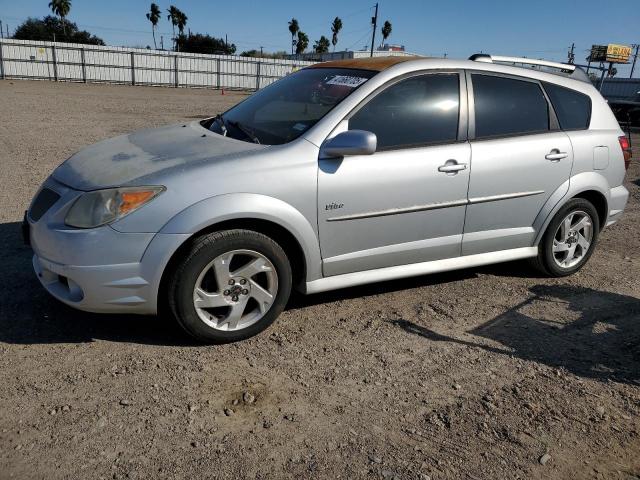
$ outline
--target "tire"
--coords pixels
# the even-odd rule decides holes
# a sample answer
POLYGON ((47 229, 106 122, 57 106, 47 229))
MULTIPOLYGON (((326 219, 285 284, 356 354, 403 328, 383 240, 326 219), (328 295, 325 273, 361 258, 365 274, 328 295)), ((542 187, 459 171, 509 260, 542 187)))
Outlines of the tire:
POLYGON ((574 198, 566 203, 556 214, 548 226, 538 248, 538 255, 530 261, 533 266, 546 275, 553 277, 562 277, 570 275, 581 269, 589 259, 595 248, 600 230, 599 219, 596 209, 589 201, 581 198, 574 198), (564 230, 559 229, 568 217, 573 227, 582 225, 582 219, 587 219, 590 224, 590 238, 588 238, 586 227, 578 231, 578 235, 573 236, 573 228, 568 229, 569 237, 563 235, 564 230), (573 251, 575 256, 571 258, 571 246, 576 245, 573 251), (584 248, 585 244, 582 239, 588 240, 588 248, 584 248))
POLYGON ((286 306, 292 287, 292 273, 290 263, 283 249, 274 241, 265 235, 253 231, 236 229, 216 232, 204 235, 196 239, 171 273, 167 286, 167 299, 171 314, 185 331, 200 342, 218 344, 238 341, 254 336, 272 324, 286 306))

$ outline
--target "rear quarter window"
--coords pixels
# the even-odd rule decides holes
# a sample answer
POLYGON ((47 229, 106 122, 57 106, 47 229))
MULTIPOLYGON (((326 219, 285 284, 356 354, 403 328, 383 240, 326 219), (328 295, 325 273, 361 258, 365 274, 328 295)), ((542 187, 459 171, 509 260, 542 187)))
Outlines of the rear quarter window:
POLYGON ((588 129, 591 115, 591 100, 589 96, 571 89, 548 83, 544 83, 544 87, 551 101, 561 128, 565 130, 588 129))

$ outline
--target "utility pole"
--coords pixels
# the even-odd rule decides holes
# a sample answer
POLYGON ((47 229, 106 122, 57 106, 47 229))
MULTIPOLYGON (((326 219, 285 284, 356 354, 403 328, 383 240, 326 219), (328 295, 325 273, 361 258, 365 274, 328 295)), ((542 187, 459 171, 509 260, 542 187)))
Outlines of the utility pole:
POLYGON ((262 59, 263 55, 263 46, 260 46, 260 56, 262 59))
POLYGON ((375 40, 375 36, 377 27, 378 11, 378 3, 376 3, 375 6, 375 13, 374 17, 372 17, 373 30, 372 35, 371 46, 370 57, 373 57, 374 46, 375 40))
POLYGON ((161 34, 161 50, 164 50, 163 40, 163 36, 161 34))
POLYGON ((575 47, 575 43, 572 43, 568 53, 568 63, 570 64, 574 64, 575 58, 574 51, 575 47))
POLYGON ((0 19, 0 38, 4 38, 4 34, 2 28, 2 22, 0 19))
POLYGON ((632 48, 635 48, 635 52, 633 60, 630 74, 629 78, 632 78, 633 76, 634 71, 636 63, 637 58, 639 53, 640 46, 639 44, 636 44, 632 45, 632 48))

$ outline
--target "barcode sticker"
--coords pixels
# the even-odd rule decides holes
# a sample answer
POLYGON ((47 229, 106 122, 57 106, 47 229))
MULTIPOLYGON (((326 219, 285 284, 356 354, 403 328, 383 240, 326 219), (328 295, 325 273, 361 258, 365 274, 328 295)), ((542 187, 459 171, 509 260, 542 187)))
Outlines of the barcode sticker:
POLYGON ((346 86, 354 88, 359 86, 368 80, 367 78, 350 76, 336 76, 328 81, 326 85, 335 85, 346 86))

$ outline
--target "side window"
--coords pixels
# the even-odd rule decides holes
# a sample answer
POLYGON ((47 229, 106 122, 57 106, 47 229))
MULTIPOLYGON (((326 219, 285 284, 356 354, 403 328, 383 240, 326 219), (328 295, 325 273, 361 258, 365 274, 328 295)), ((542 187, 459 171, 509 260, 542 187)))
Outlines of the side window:
POLYGON ((552 84, 544 83, 544 87, 552 103, 562 130, 583 129, 588 128, 590 122, 591 110, 591 100, 589 96, 583 94, 567 88, 552 84))
POLYGON ((459 78, 457 74, 429 74, 407 79, 391 86, 373 98, 349 120, 349 128, 370 131, 377 135, 378 150, 457 141, 459 113, 459 78))
POLYGON ((549 110, 547 101, 541 88, 537 83, 495 76, 476 74, 472 74, 475 111, 475 134, 477 138, 523 134, 543 132, 549 130, 549 110))

